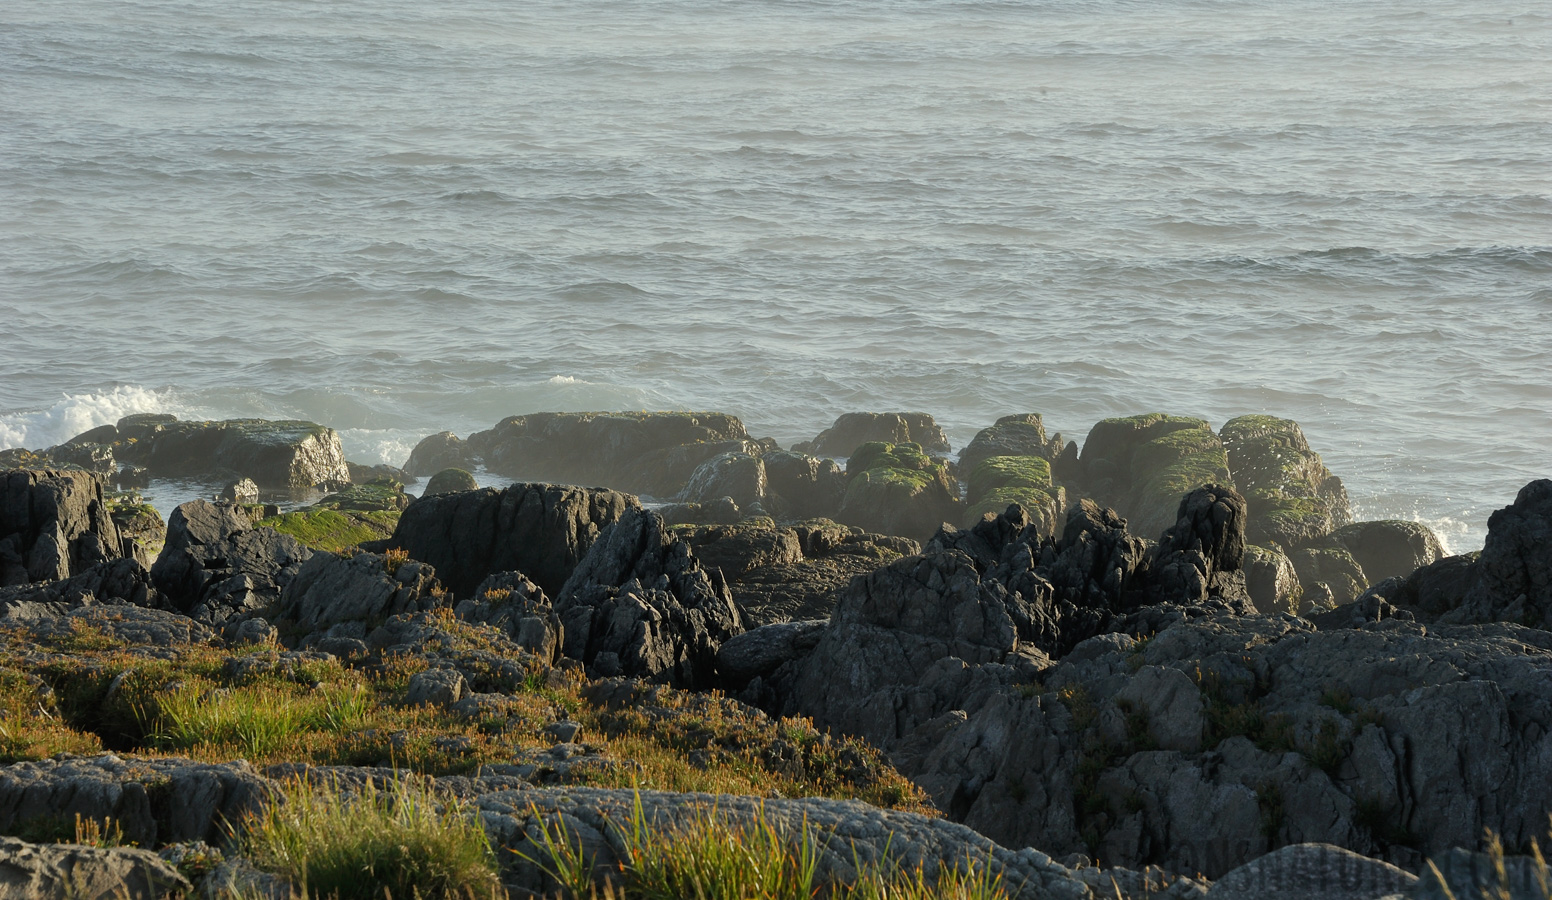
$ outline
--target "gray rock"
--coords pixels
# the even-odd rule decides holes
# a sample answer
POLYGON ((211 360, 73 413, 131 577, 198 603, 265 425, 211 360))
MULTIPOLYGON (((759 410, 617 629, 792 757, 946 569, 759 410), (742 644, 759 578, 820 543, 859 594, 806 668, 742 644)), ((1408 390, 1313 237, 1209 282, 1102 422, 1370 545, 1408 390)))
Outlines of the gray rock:
POLYGON ((376 622, 403 613, 431 610, 446 603, 432 566, 411 559, 391 567, 389 559, 383 555, 361 552, 345 556, 320 551, 309 558, 282 592, 276 612, 302 631, 317 632, 345 622, 376 622))
MULTIPOLYGON (((1367 574, 1348 551, 1339 547, 1319 547, 1297 550, 1289 556, 1298 574, 1303 589, 1308 593, 1318 584, 1324 584, 1331 593, 1333 605, 1340 606, 1350 603, 1359 597, 1370 584, 1367 574)), ((1306 611, 1316 608, 1312 601, 1300 611, 1306 611)))
POLYGON ((1329 541, 1346 549, 1353 557, 1372 584, 1392 577, 1406 577, 1419 568, 1429 565, 1444 557, 1443 546, 1427 526, 1417 522, 1393 520, 1356 522, 1330 533, 1329 541))
POLYGON ((141 438, 127 444, 129 429, 120 424, 120 455, 132 463, 146 466, 155 477, 211 477, 223 472, 234 472, 251 479, 262 489, 308 488, 321 485, 349 483, 350 476, 337 432, 312 422, 237 419, 224 421, 160 422, 140 429, 141 438))
POLYGON ((43 469, 0 471, 0 587, 68 578, 88 567, 121 557, 123 545, 106 503, 101 482, 85 471, 43 469))
POLYGON ((65 641, 76 635, 81 627, 88 627, 101 632, 112 640, 126 644, 151 647, 173 647, 207 643, 214 638, 214 632, 200 623, 180 614, 135 606, 121 601, 98 602, 89 594, 68 601, 0 601, 0 625, 22 628, 37 640, 65 641))
POLYGON ((630 486, 629 490, 646 497, 669 498, 683 494, 697 469, 710 460, 725 454, 738 454, 758 457, 768 449, 763 443, 742 437, 728 440, 704 440, 649 450, 628 463, 619 479, 611 483, 630 486))
POLYGON ((1488 533, 1483 550, 1475 566, 1474 581, 1459 610, 1448 617, 1449 621, 1475 622, 1512 621, 1552 631, 1552 525, 1552 480, 1542 479, 1530 483, 1521 489, 1512 505, 1494 512, 1488 522, 1488 533))
POLYGON ((228 484, 222 491, 220 497, 221 501, 244 504, 251 504, 259 502, 260 496, 260 490, 257 484, 250 478, 244 478, 228 484))
POLYGON ((604 530, 562 588, 555 606, 564 628, 565 654, 594 666, 602 675, 630 674, 683 686, 712 685, 716 676, 716 652, 723 642, 744 630, 741 615, 720 572, 703 570, 686 543, 670 538, 660 517, 649 511, 630 509, 614 524, 604 530))
POLYGON ((661 488, 660 458, 655 454, 681 446, 747 440, 748 434, 737 418, 719 413, 615 413, 544 413, 507 418, 488 431, 472 435, 468 442, 492 472, 516 479, 611 486, 621 490, 648 493, 647 487, 661 488))
POLYGON ((469 692, 468 686, 462 674, 455 669, 430 669, 411 676, 405 701, 411 705, 420 705, 450 707, 464 698, 469 692))
POLYGON ((730 497, 720 497, 706 503, 671 503, 653 508, 664 520, 666 525, 702 525, 735 524, 742 520, 743 514, 730 497))
POLYGON ((560 825, 579 840, 599 880, 616 867, 625 847, 620 823, 629 823, 637 803, 648 827, 661 832, 690 824, 698 816, 713 814, 734 826, 764 822, 794 839, 805 826, 818 844, 816 876, 820 881, 855 879, 857 864, 878 866, 890 861, 911 872, 920 866, 930 885, 942 869, 988 863, 1013 897, 1059 900, 1090 900, 1090 891, 1070 871, 1036 850, 1011 851, 962 826, 916 814, 882 810, 858 802, 816 799, 792 800, 739 796, 573 788, 547 790, 519 790, 483 795, 477 801, 493 844, 513 853, 503 855, 514 861, 506 877, 513 888, 537 893, 552 894, 556 887, 539 867, 523 860, 543 857, 541 825, 553 831, 560 825))
POLYGON ((1275 543, 1287 549, 1298 549, 1329 534, 1332 530, 1349 524, 1353 520, 1344 484, 1324 466, 1318 454, 1314 453, 1296 422, 1265 415, 1246 415, 1227 422, 1220 431, 1236 485, 1248 500, 1250 515, 1247 533, 1252 544, 1275 543))
POLYGON ((167 897, 180 897, 192 887, 184 877, 148 850, 133 848, 100 848, 62 844, 31 844, 14 837, 0 837, 0 897, 4 900, 45 900, 49 898, 68 897, 74 900, 150 900, 167 897))
POLYGON ((46 452, 51 464, 65 468, 78 468, 91 473, 106 482, 112 481, 117 469, 113 447, 105 443, 86 440, 89 433, 66 444, 53 447, 46 452))
POLYGON ((416 445, 404 467, 408 474, 419 477, 425 477, 450 468, 466 469, 473 466, 472 449, 453 432, 442 432, 425 438, 416 445))
POLYGON ((582 730, 582 724, 570 720, 550 724, 544 728, 543 735, 554 743, 563 744, 569 744, 573 743, 582 730))
POLYGON ((1205 704, 1198 686, 1184 673, 1177 669, 1154 666, 1143 666, 1116 695, 1117 702, 1144 714, 1149 732, 1160 749, 1193 753, 1200 751, 1206 725, 1205 704))
POLYGON ((75 816, 117 823, 125 839, 146 847, 191 840, 223 841, 227 822, 239 822, 245 814, 256 810, 271 796, 272 786, 245 762, 208 764, 173 758, 147 758, 130 761, 111 754, 88 757, 64 757, 0 766, 0 832, 12 833, 56 823, 72 823, 75 816))
POLYGON ((1409 891, 1418 883, 1418 877, 1395 866, 1329 844, 1307 843, 1283 847, 1231 871, 1218 880, 1207 893, 1207 900, 1370 900, 1409 891))
POLYGON ((1129 522, 1132 533, 1151 537, 1174 525, 1180 498, 1190 490, 1208 484, 1233 485, 1223 443, 1204 420, 1152 413, 1143 415, 1102 420, 1090 429, 1077 470, 1084 496, 1093 498, 1099 505, 1116 509, 1129 522))
POLYGON ((756 677, 772 673, 783 664, 806 654, 816 646, 828 623, 823 619, 773 624, 747 631, 728 640, 718 649, 717 660, 720 673, 730 683, 743 684, 756 677))
POLYGON ((764 503, 766 499, 767 483, 764 463, 760 456, 739 452, 721 454, 706 461, 695 470, 680 497, 683 502, 704 504, 721 497, 730 497, 741 509, 764 503))
POLYGON ((929 413, 849 413, 841 415, 832 426, 819 434, 811 443, 793 447, 794 451, 810 453, 816 456, 848 458, 863 444, 873 442, 898 443, 915 443, 928 452, 948 453, 951 449, 945 434, 929 413))
POLYGON ((439 494, 477 490, 478 485, 473 475, 465 469, 453 467, 440 470, 430 477, 422 493, 423 497, 439 494))
POLYGON ((718 568, 727 580, 734 581, 757 569, 768 567, 790 567, 804 559, 797 532, 790 528, 780 528, 761 522, 726 526, 706 526, 681 536, 690 546, 695 555, 706 568, 718 568))
POLYGON ((786 451, 767 451, 763 456, 767 485, 767 504, 773 514, 789 519, 833 518, 838 512, 846 492, 846 477, 834 460, 786 451))
POLYGON ((1274 546, 1247 545, 1245 561, 1246 590, 1258 610, 1265 612, 1301 613, 1303 589, 1292 561, 1279 549, 1274 546))
POLYGON ((558 659, 563 641, 563 627, 550 602, 539 587, 518 572, 495 573, 479 585, 472 599, 459 602, 454 611, 460 619, 495 627, 521 647, 546 661, 553 662, 558 659))
POLYGON ((498 572, 519 571, 554 597, 604 528, 618 520, 627 510, 640 508, 636 498, 613 491, 552 485, 519 483, 500 490, 488 489, 420 498, 404 511, 391 538, 372 549, 392 547, 406 550, 412 558, 435 566, 447 588, 457 597, 469 598, 483 579, 498 572))
POLYGON ((165 547, 150 571, 152 580, 168 606, 208 624, 219 625, 264 612, 275 603, 312 551, 293 538, 266 527, 254 527, 253 511, 246 507, 196 500, 179 506, 169 519, 165 547))
POLYGON ((0 588, 0 606, 20 603, 69 603, 90 597, 105 603, 121 601, 139 606, 154 607, 161 605, 161 600, 151 580, 150 572, 136 559, 122 558, 93 565, 63 580, 0 588))

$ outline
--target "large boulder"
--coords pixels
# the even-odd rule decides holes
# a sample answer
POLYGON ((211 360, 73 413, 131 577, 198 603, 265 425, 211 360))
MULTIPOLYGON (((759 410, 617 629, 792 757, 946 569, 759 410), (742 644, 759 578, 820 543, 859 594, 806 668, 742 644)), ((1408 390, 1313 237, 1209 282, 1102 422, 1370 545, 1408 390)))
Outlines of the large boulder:
POLYGON ((491 488, 424 497, 414 502, 402 515, 391 537, 370 549, 398 548, 435 568, 447 588, 458 598, 470 598, 482 580, 497 572, 520 571, 551 595, 557 593, 601 532, 629 510, 640 508, 637 498, 610 490, 521 483, 500 490, 491 488))
POLYGON ((744 630, 741 614, 721 573, 701 567, 687 543, 671 538, 659 515, 633 507, 601 533, 560 591, 555 610, 564 628, 564 654, 583 661, 603 676, 630 675, 690 687, 705 687, 717 683, 716 653, 723 642, 744 630))
POLYGON ((1264 612, 1281 612, 1298 615, 1302 609, 1303 588, 1293 563, 1283 551, 1274 546, 1247 545, 1244 568, 1246 579, 1246 587, 1252 601, 1258 610, 1264 612))
MULTIPOLYGON (((1368 576, 1350 552, 1338 546, 1323 546, 1293 551, 1290 556, 1303 589, 1309 596, 1310 601, 1325 592, 1315 590, 1319 585, 1328 590, 1332 604, 1339 606, 1352 602, 1362 594, 1370 583, 1368 576)), ((1302 606, 1301 612, 1309 612, 1313 607, 1313 603, 1302 606)))
POLYGON ((332 429, 311 422, 284 420, 239 419, 220 421, 178 421, 166 416, 143 422, 142 417, 128 417, 117 425, 114 446, 120 458, 147 468, 152 476, 168 478, 209 478, 231 473, 254 480, 264 490, 282 490, 349 483, 350 475, 338 434, 332 429))
POLYGON ((865 443, 916 444, 927 452, 947 453, 951 450, 946 436, 929 413, 901 413, 849 413, 841 415, 832 426, 819 434, 813 441, 795 446, 792 450, 812 454, 816 456, 849 458, 865 443))
POLYGON ((1022 457, 1027 456, 1038 456, 1049 463, 1059 458, 1064 448, 1060 434, 1047 438, 1041 415, 1036 413, 1002 416, 991 426, 980 431, 966 447, 961 450, 958 460, 960 471, 967 475, 980 463, 993 457, 1004 456, 1022 457))
POLYGON ((472 467, 474 458, 471 448, 453 432, 445 431, 424 438, 416 445, 404 467, 408 474, 418 477, 431 476, 441 471, 452 468, 465 469, 472 467))
POLYGON ((294 538, 266 527, 256 527, 255 510, 250 507, 197 500, 178 506, 169 519, 166 544, 151 570, 151 578, 167 606, 207 624, 222 625, 259 614, 272 605, 313 552, 294 538))
POLYGON ((1370 583, 1377 583, 1391 577, 1406 577, 1419 568, 1432 564, 1445 556, 1442 545, 1432 530, 1422 523, 1396 520, 1380 520, 1355 523, 1336 529, 1322 543, 1339 546, 1348 551, 1361 568, 1370 583))
POLYGON ((628 489, 643 496, 658 498, 674 497, 685 491, 697 469, 708 461, 726 454, 737 454, 759 456, 769 449, 766 444, 743 438, 725 440, 704 440, 647 451, 634 460, 619 481, 620 485, 630 485, 628 489))
POLYGON ((411 560, 399 560, 365 551, 343 556, 320 551, 306 560, 282 592, 276 613, 300 632, 318 632, 342 623, 357 622, 373 626, 394 615, 431 610, 446 603, 431 565, 411 560))
POLYGON ((621 412, 613 413, 546 413, 509 417, 490 430, 473 434, 466 443, 491 471, 511 478, 609 486, 630 492, 646 492, 643 475, 652 476, 651 466, 643 473, 643 460, 649 455, 683 445, 744 440, 749 438, 742 423, 736 417, 715 413, 665 413, 621 412))
POLYGON ((422 493, 423 496, 475 490, 479 487, 472 473, 462 468, 451 467, 440 470, 430 477, 422 493))
POLYGON ((1084 492, 1104 506, 1111 506, 1127 519, 1134 534, 1155 535, 1174 524, 1176 510, 1183 494, 1206 484, 1233 485, 1223 444, 1207 422, 1193 418, 1152 413, 1133 417, 1105 419, 1094 426, 1086 439, 1078 466, 1084 492))
POLYGON ((0 586, 63 579, 96 564, 123 556, 123 544, 108 507, 101 482, 83 470, 41 470, 0 471, 0 586))
POLYGON ((1288 550, 1302 547, 1353 521, 1345 487, 1323 464, 1318 454, 1312 451, 1297 422, 1266 415, 1247 415, 1230 420, 1219 430, 1235 482, 1249 503, 1251 519, 1246 533, 1253 544, 1276 543, 1288 550))
POLYGON ((847 465, 848 487, 836 519, 872 532, 898 535, 918 540, 928 539, 945 522, 958 522, 962 511, 957 489, 951 480, 944 463, 929 456, 916 444, 868 443, 854 449, 847 465))

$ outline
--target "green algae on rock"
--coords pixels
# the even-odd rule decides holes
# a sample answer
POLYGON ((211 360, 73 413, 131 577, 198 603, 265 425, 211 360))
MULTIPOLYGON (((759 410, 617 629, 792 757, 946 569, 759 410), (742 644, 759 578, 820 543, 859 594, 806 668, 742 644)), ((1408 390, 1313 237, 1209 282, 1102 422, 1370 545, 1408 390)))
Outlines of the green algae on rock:
POLYGON ((919 445, 913 443, 895 444, 872 442, 856 448, 847 466, 848 487, 837 518, 841 522, 873 531, 924 540, 932 536, 942 523, 959 520, 961 507, 957 489, 947 472, 946 464, 927 455, 919 445))
POLYGON ((1275 542, 1290 549, 1304 546, 1353 521, 1344 485, 1323 464, 1318 454, 1313 452, 1297 422, 1266 415, 1247 415, 1230 420, 1219 430, 1238 486, 1251 507, 1246 537, 1253 543, 1275 542))

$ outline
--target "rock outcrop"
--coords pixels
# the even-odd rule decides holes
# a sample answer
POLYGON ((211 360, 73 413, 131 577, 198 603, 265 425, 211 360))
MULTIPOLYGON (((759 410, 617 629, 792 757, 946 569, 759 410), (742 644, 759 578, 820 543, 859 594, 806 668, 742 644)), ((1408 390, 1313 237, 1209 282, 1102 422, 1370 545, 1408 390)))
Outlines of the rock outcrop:
POLYGON ((560 657, 563 629, 550 601, 539 587, 519 572, 493 574, 479 585, 472 598, 459 603, 454 610, 457 616, 466 621, 492 626, 529 652, 548 662, 554 662, 560 657))
POLYGON ((1002 416, 991 426, 978 432, 972 441, 959 454, 958 463, 961 474, 966 476, 985 460, 1000 456, 1023 457, 1031 456, 1041 458, 1050 463, 1058 459, 1065 448, 1060 434, 1047 438, 1041 414, 1036 413, 1002 416))
POLYGON ((436 568, 445 586, 458 598, 469 598, 483 579, 498 572, 519 571, 554 597, 602 531, 628 511, 641 508, 635 497, 609 490, 519 483, 500 490, 490 488, 420 498, 405 510, 390 538, 369 548, 377 551, 395 547, 436 568))
POLYGON ((833 425, 819 434, 813 441, 794 446, 792 450, 817 456, 848 458, 866 443, 915 444, 928 452, 947 454, 951 449, 946 436, 930 414, 906 412, 902 413, 847 413, 838 417, 833 425))
POLYGON ((457 492, 477 490, 478 485, 473 475, 465 469, 450 467, 438 471, 430 477, 423 491, 423 496, 457 492))
POLYGON ((867 443, 855 448, 847 466, 848 487, 836 520, 874 532, 898 535, 918 540, 926 540, 945 522, 957 522, 962 515, 957 489, 947 472, 946 464, 929 456, 916 444, 867 443))
POLYGON ((1175 512, 1182 496, 1201 485, 1214 484, 1232 485, 1228 458, 1221 440, 1204 420, 1156 413, 1104 420, 1094 425, 1085 441, 1079 464, 1082 492, 1104 506, 1115 508, 1128 520, 1134 533, 1153 536, 1174 524, 1175 512))
POLYGON ((554 608, 564 628, 564 654, 583 661, 602 676, 632 675, 682 686, 710 686, 716 683, 716 654, 722 643, 745 629, 740 613, 720 572, 704 570, 685 542, 671 538, 660 517, 649 511, 630 509, 615 523, 604 530, 562 588, 554 608))
POLYGON ((1245 415, 1229 421, 1219 431, 1236 484, 1249 502, 1251 519, 1246 534, 1254 544, 1276 543, 1286 550, 1298 549, 1353 521, 1346 491, 1340 479, 1332 475, 1311 449, 1297 422, 1265 415, 1245 415))
POLYGON ((154 477, 214 478, 230 472, 253 480, 261 489, 280 490, 350 483, 350 473, 337 432, 312 422, 239 419, 220 421, 179 421, 171 416, 130 416, 94 432, 104 444, 111 444, 120 460, 144 467, 154 477))
POLYGON ((10 900, 41 900, 64 897, 74 900, 154 900, 185 896, 192 886, 178 871, 149 850, 122 847, 104 848, 64 844, 35 844, 11 837, 0 837, 0 896, 10 900))
POLYGON ((647 493, 641 476, 656 477, 646 457, 681 446, 747 440, 747 433, 738 418, 716 413, 616 413, 545 413, 507 418, 490 430, 474 434, 466 442, 472 458, 481 459, 490 471, 513 478, 575 484, 607 485, 625 491, 647 493))
POLYGON ((1043 457, 1031 455, 998 455, 985 458, 969 468, 961 461, 960 471, 964 473, 967 485, 966 501, 968 508, 962 517, 966 527, 972 527, 987 515, 995 516, 1013 504, 1021 505, 1039 524, 1046 535, 1055 534, 1067 504, 1065 491, 1053 486, 1049 461, 1043 457))
POLYGON ((1391 577, 1406 577, 1419 568, 1432 564, 1445 556, 1441 542, 1427 526, 1417 522, 1390 520, 1353 523, 1337 529, 1327 537, 1327 541, 1348 551, 1372 585, 1391 577))
POLYGON ((1476 622, 1513 621, 1552 631, 1552 480, 1542 479, 1530 483, 1520 490, 1513 504, 1493 513, 1488 522, 1488 534, 1481 554, 1474 565, 1473 582, 1457 614, 1448 617, 1447 621, 1476 622))
POLYGON ((86 471, 45 469, 0 471, 0 586, 65 579, 87 568, 125 555, 122 541, 105 500, 102 483, 86 471))
POLYGON ((768 513, 790 519, 834 518, 844 498, 847 483, 845 474, 833 460, 788 451, 774 450, 765 453, 762 458, 766 472, 768 513))
POLYGON ((446 603, 431 565, 412 560, 394 560, 379 554, 360 552, 346 556, 317 552, 304 562, 282 592, 276 610, 278 617, 300 632, 316 633, 344 623, 359 623, 363 630, 395 615, 432 610, 446 603))
POLYGON ((260 613, 275 603, 312 551, 293 538, 264 527, 255 527, 255 508, 197 500, 179 506, 169 519, 166 545, 151 570, 152 579, 166 606, 208 625, 225 625, 260 613))

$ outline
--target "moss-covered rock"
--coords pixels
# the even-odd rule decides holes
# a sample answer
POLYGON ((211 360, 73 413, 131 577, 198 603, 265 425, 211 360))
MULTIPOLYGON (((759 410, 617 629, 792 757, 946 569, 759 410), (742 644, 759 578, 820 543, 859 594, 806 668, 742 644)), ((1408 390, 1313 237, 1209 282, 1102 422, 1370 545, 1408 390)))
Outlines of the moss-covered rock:
POLYGON ((856 448, 847 466, 848 487, 838 517, 839 521, 879 533, 899 535, 918 540, 930 538, 942 523, 959 521, 961 508, 957 487, 948 475, 946 464, 927 455, 920 446, 913 443, 897 444, 874 442, 856 448))
POLYGON ((1266 415, 1247 415, 1228 421, 1220 431, 1233 475, 1249 505, 1248 540, 1260 543, 1275 542, 1290 549, 1309 545, 1352 520, 1346 491, 1340 479, 1333 475, 1311 449, 1297 422, 1266 415))
POLYGON ((814 441, 796 445, 791 449, 817 456, 850 458, 863 445, 869 443, 903 444, 912 443, 932 452, 947 453, 950 449, 947 437, 930 414, 915 412, 897 413, 848 413, 838 417, 833 425, 818 435, 814 441))
POLYGON ((313 507, 307 509, 285 513, 260 520, 257 524, 290 536, 312 549, 338 553, 358 546, 364 542, 381 540, 391 536, 401 514, 396 511, 380 511, 358 512, 313 507))
POLYGON ((1038 456, 1050 461, 1057 459, 1063 450, 1061 435, 1047 439, 1041 414, 1027 413, 1001 417, 991 426, 980 431, 961 452, 959 458, 959 470, 962 476, 971 472, 983 461, 998 456, 1038 456))
POLYGON ((1221 440, 1204 420, 1156 413, 1108 419, 1096 424, 1087 437, 1079 467, 1084 493, 1127 516, 1132 532, 1151 537, 1173 525, 1182 495, 1207 484, 1232 486, 1227 457, 1221 440))
POLYGON ((156 509, 144 501, 138 493, 130 492, 118 494, 108 494, 107 499, 109 515, 117 526, 121 539, 134 542, 132 546, 126 542, 125 555, 134 557, 148 568, 160 552, 166 537, 166 524, 156 509))
POLYGON ((1000 514, 1013 504, 1022 505, 1041 526, 1043 533, 1054 534, 1064 502, 1064 491, 1052 486, 1049 461, 1039 456, 996 456, 984 460, 969 471, 967 482, 967 509, 962 520, 964 527, 972 527, 986 516, 1000 514))
POLYGON ((446 468, 431 476, 422 494, 426 496, 444 493, 473 490, 477 489, 478 485, 472 473, 462 468, 446 468))
POLYGON ((401 511, 409 505, 411 498, 404 493, 402 484, 396 481, 383 480, 361 485, 353 485, 341 491, 328 495, 315 505, 320 508, 354 512, 392 512, 401 511))

